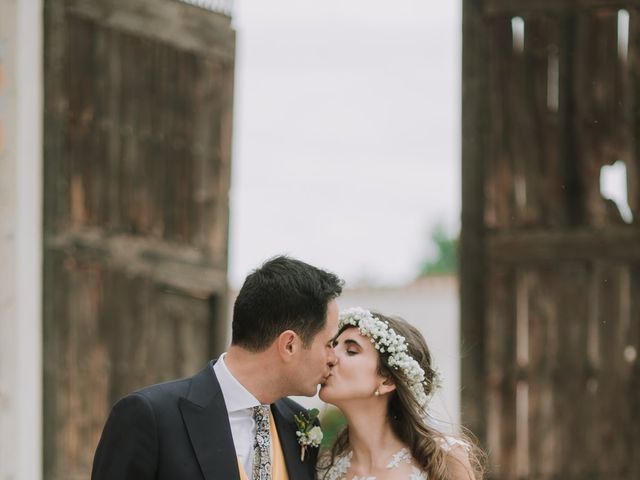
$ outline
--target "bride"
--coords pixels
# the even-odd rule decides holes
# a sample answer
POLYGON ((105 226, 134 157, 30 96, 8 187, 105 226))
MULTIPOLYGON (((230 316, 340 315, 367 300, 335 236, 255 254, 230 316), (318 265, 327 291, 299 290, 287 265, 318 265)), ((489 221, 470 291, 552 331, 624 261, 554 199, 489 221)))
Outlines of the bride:
POLYGON ((317 479, 325 480, 481 480, 480 452, 470 440, 442 434, 428 424, 426 411, 427 401, 434 388, 436 375, 431 366, 431 356, 423 337, 417 329, 401 319, 388 317, 359 308, 353 308, 341 313, 338 334, 333 341, 337 360, 320 391, 322 401, 336 405, 344 414, 348 423, 344 431, 339 434, 331 449, 319 462, 317 479))

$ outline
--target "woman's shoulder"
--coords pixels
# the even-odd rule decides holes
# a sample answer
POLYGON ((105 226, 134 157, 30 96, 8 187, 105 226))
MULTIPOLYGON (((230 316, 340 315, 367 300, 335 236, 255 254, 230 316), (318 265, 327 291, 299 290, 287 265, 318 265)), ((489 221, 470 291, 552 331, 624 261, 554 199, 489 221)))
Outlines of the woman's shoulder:
POLYGON ((447 452, 451 452, 453 450, 457 447, 462 449, 467 452, 471 449, 471 445, 464 440, 448 435, 443 436, 439 438, 440 445, 443 450, 447 452))
POLYGON ((445 458, 448 470, 450 473, 450 478, 454 480, 472 480, 476 478, 475 474, 470 461, 471 444, 461 439, 449 436, 445 436, 442 441, 442 447, 446 454, 445 458))

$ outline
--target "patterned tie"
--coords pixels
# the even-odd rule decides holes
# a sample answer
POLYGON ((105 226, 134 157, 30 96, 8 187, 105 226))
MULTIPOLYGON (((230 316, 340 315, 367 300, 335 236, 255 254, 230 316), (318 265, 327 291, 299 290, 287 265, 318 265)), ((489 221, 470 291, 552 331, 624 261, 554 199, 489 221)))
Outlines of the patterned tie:
POLYGON ((269 406, 261 405, 253 408, 253 417, 256 423, 256 431, 254 447, 253 464, 253 480, 271 480, 272 476, 271 466, 271 446, 269 416, 269 406))

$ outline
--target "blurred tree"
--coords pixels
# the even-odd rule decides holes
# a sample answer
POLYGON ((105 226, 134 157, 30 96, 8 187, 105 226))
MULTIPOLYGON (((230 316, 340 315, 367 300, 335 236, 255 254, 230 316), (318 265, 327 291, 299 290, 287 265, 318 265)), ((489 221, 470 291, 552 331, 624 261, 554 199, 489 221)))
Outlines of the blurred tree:
POLYGON ((420 271, 419 276, 423 276, 443 274, 457 273, 458 263, 458 235, 453 235, 448 232, 442 223, 438 223, 431 229, 430 240, 436 251, 435 254, 423 262, 420 271))
POLYGON ((323 437, 321 447, 321 451, 325 451, 331 447, 337 435, 347 423, 346 419, 340 410, 331 406, 321 415, 321 425, 323 433, 323 437))

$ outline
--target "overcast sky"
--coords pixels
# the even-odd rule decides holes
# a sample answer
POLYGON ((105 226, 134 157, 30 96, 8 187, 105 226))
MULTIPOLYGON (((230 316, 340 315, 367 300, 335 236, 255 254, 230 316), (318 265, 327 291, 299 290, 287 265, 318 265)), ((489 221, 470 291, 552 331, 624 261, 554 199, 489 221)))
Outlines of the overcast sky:
POLYGON ((383 2, 376 0, 236 0, 233 19, 237 33, 235 121, 231 206, 230 275, 232 285, 238 286, 246 274, 268 257, 283 252, 333 270, 354 285, 366 278, 381 284, 399 284, 413 279, 427 250, 428 229, 441 220, 453 229, 458 229, 460 201, 459 131, 460 103, 460 2, 426 2, 422 0, 398 0, 383 2))

